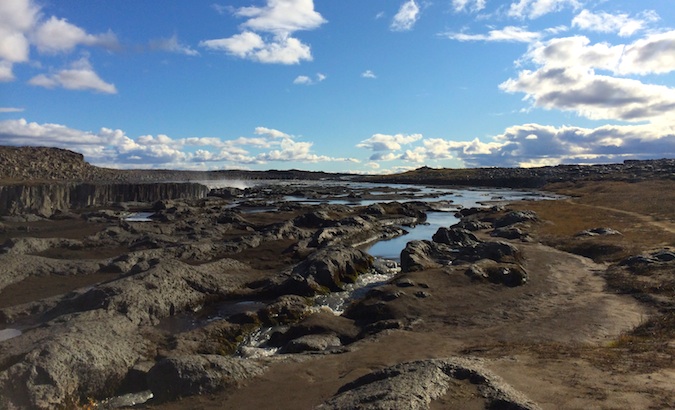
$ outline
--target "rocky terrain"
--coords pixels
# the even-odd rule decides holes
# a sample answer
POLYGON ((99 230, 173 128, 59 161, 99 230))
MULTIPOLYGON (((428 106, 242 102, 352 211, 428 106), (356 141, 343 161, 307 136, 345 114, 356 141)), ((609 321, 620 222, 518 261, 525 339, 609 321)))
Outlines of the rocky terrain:
MULTIPOLYGON (((92 167, 75 154, 59 150, 3 148, 2 177, 6 204, 42 203, 42 207, 5 206, 0 234, 0 409, 122 407, 171 408, 482 409, 671 408, 675 406, 675 278, 675 192, 671 160, 592 167, 557 167, 534 170, 471 170, 473 181, 511 186, 526 171, 528 180, 566 197, 553 201, 491 202, 480 208, 462 208, 429 195, 424 197, 417 186, 405 189, 340 182, 257 184, 245 189, 225 188, 209 191, 200 184, 166 184, 160 175, 180 175, 171 171, 114 171, 92 167), (456 215, 458 223, 440 228, 429 238, 409 241, 395 262, 372 257, 367 250, 370 243, 403 235, 438 211, 456 215), (39 155, 57 156, 63 166, 50 169, 31 166, 39 155), (25 190, 33 186, 67 186, 62 195, 25 190), (72 194, 86 185, 95 187, 85 195, 72 194), (324 301, 340 298, 340 309, 324 301), (108 192, 91 201, 90 196, 91 192, 108 192)), ((398 182, 448 181, 454 170, 423 169, 396 177, 398 182)), ((312 175, 292 171, 277 173, 285 178, 312 175)))

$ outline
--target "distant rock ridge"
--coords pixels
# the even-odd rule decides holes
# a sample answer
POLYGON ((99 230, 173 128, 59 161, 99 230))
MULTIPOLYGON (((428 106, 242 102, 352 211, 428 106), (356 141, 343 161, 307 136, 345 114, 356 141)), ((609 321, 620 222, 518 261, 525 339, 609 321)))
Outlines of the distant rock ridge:
POLYGON ((540 188, 549 183, 591 180, 612 180, 635 181, 649 179, 675 179, 675 159, 637 160, 628 160, 618 164, 578 165, 563 165, 532 168, 467 168, 459 169, 423 167, 400 174, 371 176, 292 170, 249 171, 245 170, 195 171, 171 170, 121 170, 97 167, 87 163, 82 155, 65 149, 41 147, 16 147, 0 146, 0 185, 65 182, 70 183, 139 183, 162 182, 188 182, 229 179, 301 179, 305 180, 342 179, 364 180, 373 182, 520 188, 540 188))
POLYGON ((533 168, 481 168, 465 169, 431 168, 426 166, 400 174, 376 176, 368 177, 371 182, 394 183, 423 183, 437 185, 475 186, 492 187, 527 188, 540 188, 550 183, 565 182, 608 180, 635 181, 650 179, 675 179, 675 159, 658 159, 654 160, 627 160, 620 164, 572 165, 562 165, 533 168))

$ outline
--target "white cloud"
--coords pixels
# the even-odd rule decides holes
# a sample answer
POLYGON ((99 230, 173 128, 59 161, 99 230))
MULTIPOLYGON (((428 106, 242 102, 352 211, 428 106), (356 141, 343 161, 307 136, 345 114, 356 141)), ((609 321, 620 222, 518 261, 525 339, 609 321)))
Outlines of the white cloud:
POLYGON ((491 30, 486 34, 447 33, 440 34, 441 35, 457 41, 477 41, 500 42, 521 42, 530 43, 541 38, 541 34, 537 32, 532 32, 520 27, 508 26, 498 30, 491 30))
POLYGON ((49 53, 53 53, 70 52, 77 46, 81 44, 91 46, 101 46, 105 48, 113 49, 118 47, 117 39, 114 33, 110 32, 98 35, 92 35, 87 33, 82 29, 70 23, 65 19, 60 19, 53 16, 49 20, 40 24, 31 36, 32 41, 40 52, 49 53))
POLYGON ((72 63, 70 68, 64 69, 54 74, 47 75, 43 74, 36 76, 29 80, 29 84, 49 88, 61 87, 66 89, 75 90, 91 90, 111 94, 117 94, 116 85, 104 82, 93 69, 88 59, 85 57, 72 63))
POLYGON ((574 9, 577 9, 581 7, 581 2, 578 0, 519 0, 511 4, 507 13, 509 17, 535 19, 547 14, 554 12, 557 12, 565 8, 570 7, 574 9))
POLYGON ((24 108, 9 107, 0 107, 0 113, 10 113, 23 112, 24 110, 24 108))
POLYGON ((372 79, 376 79, 377 77, 374 72, 370 70, 365 70, 361 75, 361 77, 366 78, 372 79))
POLYGON ((266 7, 243 7, 236 10, 234 15, 250 18, 241 26, 255 31, 270 32, 280 34, 284 34, 302 30, 312 30, 317 28, 327 21, 319 13, 314 10, 313 0, 268 0, 266 7))
POLYGON ((311 61, 312 57, 310 47, 304 44, 295 38, 286 36, 275 36, 272 40, 266 41, 258 34, 251 32, 245 32, 229 38, 201 41, 199 45, 211 49, 225 51, 237 57, 263 63, 278 64, 297 64, 304 60, 311 61))
POLYGON ((180 43, 176 34, 175 33, 172 37, 163 39, 152 40, 150 43, 150 48, 163 51, 174 53, 187 55, 191 56, 195 56, 199 55, 199 52, 186 45, 180 43))
POLYGON ((300 85, 313 85, 319 83, 323 81, 327 78, 327 76, 321 73, 317 73, 315 79, 312 79, 312 78, 308 76, 302 75, 299 76, 294 79, 293 84, 300 85))
POLYGON ((534 124, 526 124, 507 128, 504 133, 493 138, 493 148, 485 152, 458 152, 458 156, 471 166, 530 166, 553 165, 565 163, 602 162, 615 162, 630 158, 638 159, 663 157, 675 155, 675 133, 673 127, 660 127, 649 124, 626 126, 607 125, 596 128, 588 128, 568 126, 557 127, 534 124))
POLYGON ((402 4, 398 12, 394 17, 392 22, 390 26, 391 30, 396 31, 406 31, 411 30, 417 21, 419 17, 419 13, 420 9, 415 0, 409 0, 402 4))
MULTIPOLYGON (((111 32, 97 35, 88 34, 85 30, 62 19, 52 16, 43 21, 40 7, 32 0, 1 0, 0 5, 0 81, 11 81, 16 80, 12 70, 15 63, 27 63, 30 59, 30 46, 34 45, 39 53, 53 54, 72 52, 78 45, 93 46, 99 46, 110 49, 119 47, 115 34, 111 32)), ((62 86, 69 89, 91 89, 108 93, 115 92, 114 87, 100 80, 90 67, 85 70, 65 70, 55 75, 38 75, 31 80, 33 84, 49 87, 62 86)))
POLYGON ((254 131, 255 135, 262 135, 267 136, 273 138, 292 138, 290 135, 278 130, 264 127, 256 127, 254 131))
POLYGON ((358 144, 357 145, 358 148, 365 148, 374 151, 396 151, 401 149, 403 144, 404 145, 410 144, 423 138, 422 134, 413 134, 409 135, 401 134, 392 135, 382 134, 374 134, 374 135, 358 144))
POLYGON ((184 169, 205 169, 209 167, 226 168, 236 166, 274 162, 299 162, 312 163, 327 161, 360 162, 352 158, 338 158, 312 153, 313 143, 308 141, 294 141, 294 137, 281 131, 264 127, 257 127, 254 132, 261 137, 241 137, 231 140, 211 137, 195 137, 175 139, 163 134, 153 135, 143 135, 133 139, 128 137, 123 131, 103 128, 97 133, 79 130, 56 124, 39 124, 22 119, 0 121, 0 145, 31 145, 61 147, 83 153, 88 160, 95 164, 120 168, 161 168, 184 169))
POLYGON ((567 68, 554 68, 544 67, 535 71, 525 70, 520 72, 517 79, 510 79, 500 85, 500 88, 508 92, 523 92, 535 107, 575 112, 590 119, 607 119, 627 121, 638 121, 655 120, 671 114, 675 106, 675 89, 659 85, 645 84, 635 79, 619 78, 597 74, 592 70, 586 70, 573 67, 567 68))
POLYGON ((30 43, 27 35, 37 21, 39 11, 38 7, 34 6, 30 0, 4 0, 0 2, 0 82, 14 81, 15 77, 13 73, 13 65, 16 63, 23 63, 29 61, 30 43))
POLYGON ((30 0, 3 0, 0 4, 0 62, 13 63, 29 61, 29 49, 30 45, 27 34, 33 27, 37 21, 39 10, 30 0))
POLYGON ((675 70, 675 56, 663 50, 675 50, 675 31, 652 35, 628 45, 613 46, 607 43, 591 44, 588 38, 581 36, 554 39, 544 43, 538 43, 531 47, 524 60, 532 62, 538 67, 534 70, 521 70, 516 78, 511 78, 500 85, 501 89, 508 92, 522 92, 535 107, 571 111, 591 119, 606 119, 628 121, 664 121, 675 107, 675 89, 661 85, 647 84, 635 79, 620 77, 616 75, 662 73, 675 70), (615 76, 600 74, 595 70, 611 71, 615 76))
POLYGON ((652 73, 659 74, 663 74, 675 71, 675 30, 662 33, 652 34, 625 47, 619 70, 620 73, 631 74, 648 74, 652 73))
POLYGON ((567 163, 588 163, 619 162, 625 159, 643 159, 675 156, 675 127, 672 123, 668 125, 643 124, 639 125, 607 125, 595 128, 588 128, 569 126, 558 127, 535 124, 526 124, 509 127, 502 133, 484 142, 477 138, 470 141, 461 141, 439 138, 418 139, 418 145, 399 154, 391 150, 382 150, 371 155, 371 165, 381 161, 400 160, 419 164, 434 161, 457 159, 470 167, 525 167, 551 165, 567 163))
POLYGON ((216 50, 224 51, 236 57, 263 63, 278 64, 297 64, 303 61, 312 61, 311 48, 292 36, 294 32, 304 30, 314 30, 327 21, 314 8, 313 0, 267 0, 266 6, 262 7, 251 6, 234 9, 235 16, 248 18, 241 26, 243 32, 227 38, 206 40, 200 42, 200 46, 216 50), (263 38, 259 33, 267 33, 271 34, 263 38))
POLYGON ((12 81, 15 79, 12 68, 13 68, 13 64, 11 62, 7 61, 1 61, 0 59, 0 82, 5 82, 12 81))
POLYGON ((572 21, 572 26, 585 30, 606 33, 617 33, 621 36, 631 36, 637 32, 645 29, 648 24, 652 22, 658 21, 659 17, 654 11, 642 12, 638 18, 632 18, 626 13, 613 14, 605 12, 594 13, 584 8, 572 21))
POLYGON ((455 11, 456 12, 467 11, 476 12, 480 11, 484 9, 486 5, 486 0, 452 0, 452 5, 455 11))

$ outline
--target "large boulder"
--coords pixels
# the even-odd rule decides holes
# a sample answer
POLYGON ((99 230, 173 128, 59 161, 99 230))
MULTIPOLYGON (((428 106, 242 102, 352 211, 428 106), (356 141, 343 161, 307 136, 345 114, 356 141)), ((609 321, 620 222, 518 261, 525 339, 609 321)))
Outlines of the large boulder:
POLYGON ((518 223, 529 222, 533 222, 539 220, 535 212, 528 210, 523 211, 513 211, 509 212, 494 222, 495 228, 499 228, 512 225, 518 223))
POLYGON ((86 397, 105 397, 113 394, 135 362, 139 360, 147 350, 146 344, 137 332, 137 327, 130 321, 120 316, 111 317, 101 310, 76 314, 63 318, 63 323, 53 323, 48 329, 40 330, 44 333, 42 341, 31 346, 30 339, 36 336, 28 333, 5 342, 4 348, 6 353, 0 356, 0 362, 11 361, 11 352, 22 356, 22 360, 4 369, 0 374, 0 408, 57 408, 66 402, 86 397))
POLYGON ((461 249, 458 258, 467 261, 477 261, 483 259, 490 259, 499 262, 517 262, 521 260, 521 253, 517 247, 507 242, 499 241, 492 241, 490 242, 483 242, 476 245, 467 247, 461 249))
POLYGON ((319 249, 312 253, 302 262, 294 267, 290 273, 290 281, 295 282, 295 291, 288 289, 293 293, 303 295, 310 295, 318 292, 335 291, 341 291, 344 283, 353 283, 359 275, 367 272, 373 269, 373 257, 362 250, 347 246, 337 245, 319 249))
POLYGON ((402 251, 400 255, 401 265, 401 272, 409 272, 420 271, 428 269, 437 268, 442 266, 438 260, 440 255, 439 248, 435 243, 425 240, 417 240, 408 242, 406 246, 402 251))
POLYGON ((462 358, 449 358, 403 363, 373 372, 343 386, 338 391, 336 395, 316 408, 320 410, 336 410, 359 409, 365 410, 404 409, 428 409, 431 403, 445 395, 451 389, 464 389, 463 393, 470 392, 475 399, 473 405, 491 409, 528 410, 540 409, 537 405, 507 384, 502 379, 485 369, 479 360, 462 358))
POLYGON ((510 263, 499 263, 489 259, 483 259, 474 263, 467 269, 466 274, 474 280, 483 281, 487 281, 498 284, 503 284, 510 287, 521 286, 527 282, 527 274, 522 265, 510 263))
POLYGON ((434 242, 439 243, 446 244, 454 248, 473 246, 477 245, 480 241, 474 234, 467 230, 459 228, 450 228, 440 227, 432 237, 434 242))

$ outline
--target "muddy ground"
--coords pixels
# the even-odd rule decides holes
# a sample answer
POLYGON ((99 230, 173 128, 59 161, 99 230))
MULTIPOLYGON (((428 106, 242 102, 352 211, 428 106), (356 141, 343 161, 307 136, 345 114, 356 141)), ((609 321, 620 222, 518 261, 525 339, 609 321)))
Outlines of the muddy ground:
MULTIPOLYGON (((312 409, 331 399, 347 384, 373 372, 405 362, 449 358, 468 358, 477 362, 542 409, 658 409, 675 407, 675 262, 653 256, 675 251, 675 183, 672 179, 640 182, 591 182, 548 185, 545 189, 568 197, 554 201, 521 201, 496 211, 501 216, 509 210, 533 210, 538 219, 517 225, 525 234, 516 239, 502 239, 520 250, 519 262, 528 274, 525 285, 511 287, 467 277, 465 265, 444 265, 400 274, 368 296, 378 308, 353 311, 344 318, 331 319, 331 329, 347 334, 361 330, 361 336, 337 349, 297 354, 278 354, 262 360, 267 370, 213 392, 140 405, 144 408, 189 409, 257 408, 262 409, 312 409), (364 333, 364 315, 397 322, 395 328, 364 333), (599 234, 580 234, 598 228, 612 228, 599 234)), ((87 275, 50 275, 27 278, 0 291, 0 309, 60 296, 76 289, 114 281, 120 274, 103 270, 87 275)), ((302 252, 289 252, 299 240, 285 237, 254 247, 219 253, 214 259, 231 259, 250 267, 251 282, 268 278, 302 261, 302 252)), ((60 221, 4 221, 0 241, 22 237, 63 238, 80 241, 117 223, 74 218, 60 221)), ((432 398, 428 408, 483 408, 488 405, 475 385, 457 378, 441 396, 432 398)), ((78 247, 42 250, 34 255, 52 259, 109 261, 131 251, 126 245, 91 249, 78 247)), ((306 208, 245 215, 251 226, 233 228, 225 236, 232 238, 250 233, 251 227, 269 226, 299 217, 306 208)), ((155 354, 168 356, 171 349, 163 335, 145 330, 156 337, 155 354)), ((491 228, 474 232, 480 240, 491 241, 491 228)), ((71 407, 83 406, 85 397, 69 402, 71 407)), ((197 266, 213 261, 182 259, 197 266)), ((345 210, 332 215, 337 219, 349 216, 345 210)), ((320 321, 327 312, 317 312, 314 320, 320 321)), ((370 307, 368 299, 360 303, 370 307)))

